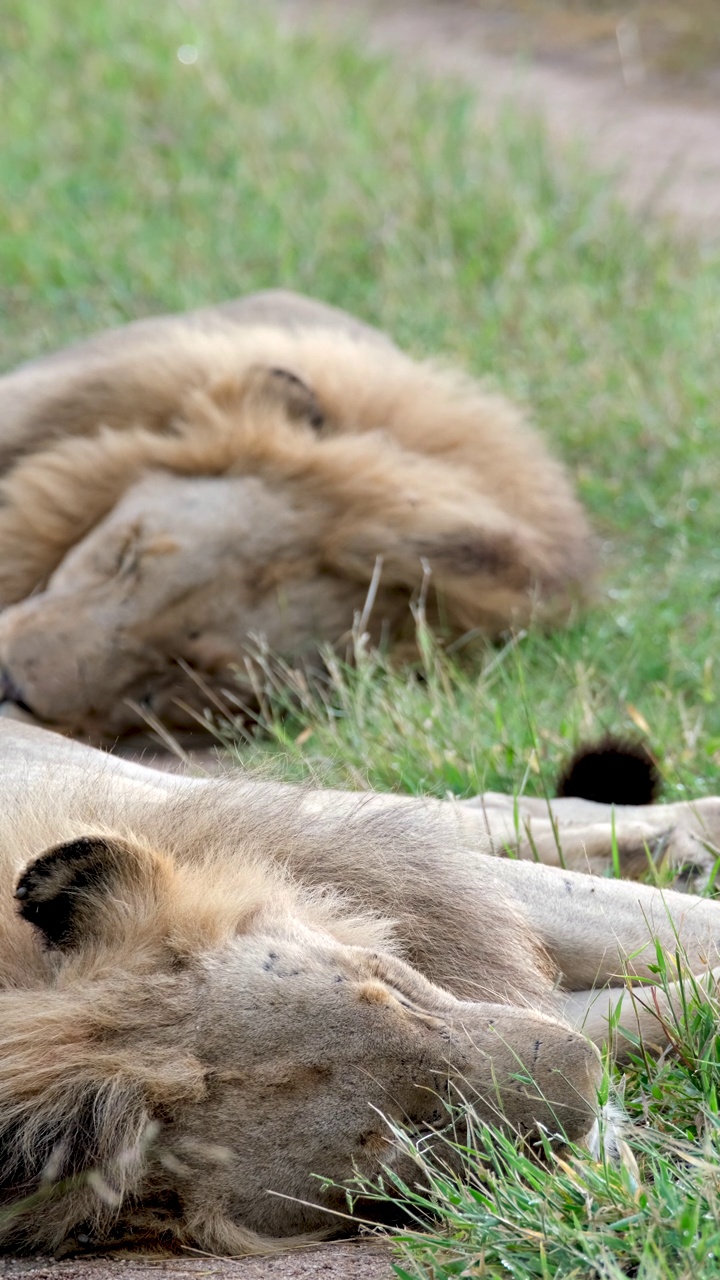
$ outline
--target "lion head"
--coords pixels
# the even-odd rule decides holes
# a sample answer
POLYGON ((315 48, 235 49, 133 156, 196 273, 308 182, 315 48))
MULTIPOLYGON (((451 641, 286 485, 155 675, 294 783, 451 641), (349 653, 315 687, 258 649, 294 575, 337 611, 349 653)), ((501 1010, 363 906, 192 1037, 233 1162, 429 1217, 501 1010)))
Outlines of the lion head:
POLYGON ((0 1136, 3 1148, 1 1236, 6 1248, 56 1248, 68 1239, 96 1244, 124 1238, 186 1244, 221 1253, 259 1251, 277 1241, 336 1230, 347 1209, 342 1189, 358 1172, 372 1179, 389 1165, 411 1181, 418 1177, 412 1161, 393 1137, 393 1125, 410 1126, 426 1142, 439 1141, 448 1121, 446 1102, 454 1085, 475 1103, 478 1115, 532 1138, 541 1128, 579 1140, 593 1127, 600 1056, 586 1039, 542 1012, 459 1000, 398 957, 383 922, 350 916, 340 902, 302 892, 279 871, 244 858, 242 866, 201 853, 186 865, 136 838, 100 832, 53 846, 23 870, 15 891, 20 914, 14 926, 19 948, 35 932, 34 977, 0 992, 0 1136))
MULTIPOLYGON (((373 608, 364 620, 374 638, 404 641, 411 626, 409 603, 424 586, 431 616, 452 632, 481 628, 493 634, 531 615, 543 599, 562 611, 591 564, 588 529, 562 470, 509 404, 456 374, 413 361, 389 345, 326 332, 288 337, 265 329, 241 340, 221 334, 173 338, 172 328, 159 345, 71 379, 63 394, 37 408, 44 439, 16 460, 0 486, 0 693, 45 723, 94 737, 113 736, 142 724, 148 713, 175 727, 190 725, 218 688, 231 691, 257 643, 290 662, 347 639, 372 587, 373 608)), ((45 368, 43 390, 65 367, 66 362, 45 368)), ((7 398, 17 398, 17 374, 5 380, 7 398)))

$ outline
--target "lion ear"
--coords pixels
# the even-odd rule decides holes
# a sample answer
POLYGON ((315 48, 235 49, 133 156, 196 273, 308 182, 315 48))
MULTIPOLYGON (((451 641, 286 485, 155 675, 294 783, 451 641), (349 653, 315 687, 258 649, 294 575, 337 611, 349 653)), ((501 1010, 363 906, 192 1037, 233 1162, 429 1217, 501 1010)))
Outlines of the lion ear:
POLYGON ((39 930, 50 947, 69 950, 111 931, 113 916, 117 924, 118 914, 132 900, 141 901, 145 906, 157 898, 160 885, 167 876, 167 860, 138 844, 113 836, 90 835, 51 847, 30 864, 21 875, 15 891, 20 915, 39 930))
POLYGON ((285 368, 258 365, 252 370, 249 393, 259 401, 280 406, 292 421, 306 424, 318 431, 324 427, 326 422, 325 414, 315 392, 299 375, 285 368))

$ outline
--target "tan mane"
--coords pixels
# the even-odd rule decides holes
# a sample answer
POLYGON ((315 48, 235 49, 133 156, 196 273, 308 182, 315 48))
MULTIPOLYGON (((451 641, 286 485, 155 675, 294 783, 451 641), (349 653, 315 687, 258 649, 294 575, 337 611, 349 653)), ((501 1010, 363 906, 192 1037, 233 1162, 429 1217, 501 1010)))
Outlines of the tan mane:
POLYGON ((101 336, 0 379, 0 667, 5 695, 38 720, 101 741, 138 725, 142 705, 174 729, 189 727, 201 697, 187 670, 218 686, 245 664, 258 636, 270 654, 292 663, 317 660, 318 647, 346 645, 355 618, 361 617, 373 643, 388 643, 400 658, 417 654, 411 604, 421 596, 430 622, 444 637, 470 632, 496 636, 534 620, 559 624, 593 586, 594 549, 589 527, 565 471, 518 408, 461 373, 405 355, 380 335, 308 298, 258 295, 200 313, 145 321, 101 336))
POLYGON ((557 533, 572 518, 584 529, 581 512, 569 492, 560 467, 542 455, 545 488, 536 485, 541 447, 510 404, 479 389, 469 379, 431 364, 421 366, 423 387, 416 386, 418 366, 399 353, 384 352, 381 373, 375 348, 333 334, 294 340, 286 356, 311 382, 326 413, 329 427, 320 434, 289 421, 277 403, 263 398, 256 364, 203 388, 190 388, 178 412, 160 429, 141 420, 121 430, 98 424, 94 434, 68 437, 19 461, 0 484, 0 599, 12 604, 44 584, 67 552, 109 512, 128 487, 148 471, 163 469, 182 476, 255 475, 292 491, 293 500, 321 516, 320 563, 360 581, 369 581, 379 546, 383 548, 385 584, 411 586, 418 581, 421 558, 431 558, 435 582, 444 592, 453 625, 472 626, 487 604, 487 574, 504 576, 504 587, 514 592, 535 583, 549 591, 583 577, 590 561, 587 542, 561 541, 557 533), (489 435, 502 437, 503 451, 491 448, 489 435), (503 507, 496 506, 495 491, 503 492, 503 507), (323 359, 331 341, 332 361, 323 359))

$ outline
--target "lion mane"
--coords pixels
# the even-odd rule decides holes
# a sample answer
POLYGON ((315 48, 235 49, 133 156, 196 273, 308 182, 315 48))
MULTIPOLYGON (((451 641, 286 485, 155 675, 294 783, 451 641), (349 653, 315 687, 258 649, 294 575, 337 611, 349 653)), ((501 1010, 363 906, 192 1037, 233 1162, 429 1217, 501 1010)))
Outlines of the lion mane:
MULTIPOLYGON (((118 672, 125 652, 153 652, 105 696, 121 701, 178 655, 208 675, 241 659, 249 635, 263 634, 271 648, 292 659, 315 641, 336 643, 346 635, 372 592, 374 606, 362 616, 371 630, 403 644, 413 629, 407 604, 422 591, 432 620, 450 635, 481 629, 493 635, 536 614, 561 618, 591 577, 593 551, 587 523, 565 473, 517 408, 468 377, 432 361, 414 361, 382 336, 342 313, 293 295, 268 294, 189 316, 142 322, 26 367, 0 381, 0 603, 0 660, 8 687, 42 719, 76 727, 57 701, 73 676, 31 675, 22 653, 33 647, 32 670, 48 665, 45 650, 33 651, 40 627, 54 636, 54 650, 78 648, 78 633, 92 628, 96 651, 106 653, 118 635, 118 672), (203 644, 184 646, 190 616, 212 619, 203 644), (146 596, 128 580, 140 563, 146 596), (116 586, 123 613, 111 603, 116 586)), ((75 701, 95 704, 112 683, 107 665, 93 674, 91 654, 82 654, 85 695, 74 677, 75 701)))

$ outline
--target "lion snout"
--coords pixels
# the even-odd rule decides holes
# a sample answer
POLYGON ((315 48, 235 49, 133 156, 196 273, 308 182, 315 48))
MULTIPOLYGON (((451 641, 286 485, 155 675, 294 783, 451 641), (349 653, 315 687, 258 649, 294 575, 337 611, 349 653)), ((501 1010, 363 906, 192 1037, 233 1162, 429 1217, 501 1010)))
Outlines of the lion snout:
POLYGON ((74 728, 87 726, 97 714, 115 706, 121 709, 125 689, 144 672, 144 664, 137 653, 116 632, 114 649, 100 643, 102 620, 84 599, 67 600, 61 596, 57 600, 41 595, 5 611, 0 617, 0 700, 15 706, 44 724, 74 728))
POLYGON ((529 1137, 543 1132, 561 1141, 581 1143, 591 1130, 598 1117, 598 1091, 602 1074, 601 1058, 597 1048, 582 1034, 546 1016, 528 1010, 503 1008, 477 1025, 468 1018, 463 1019, 463 1031, 472 1047, 466 1050, 466 1070, 452 1072, 456 1089, 474 1108, 481 1119, 529 1137))

